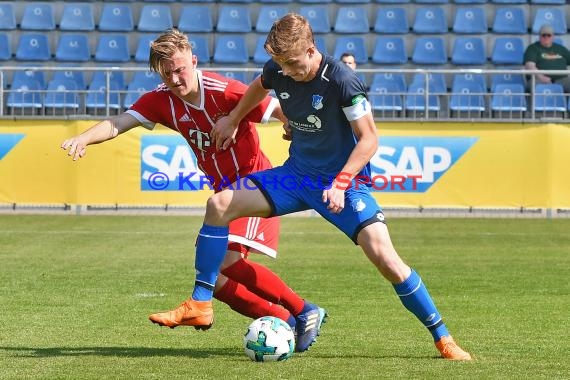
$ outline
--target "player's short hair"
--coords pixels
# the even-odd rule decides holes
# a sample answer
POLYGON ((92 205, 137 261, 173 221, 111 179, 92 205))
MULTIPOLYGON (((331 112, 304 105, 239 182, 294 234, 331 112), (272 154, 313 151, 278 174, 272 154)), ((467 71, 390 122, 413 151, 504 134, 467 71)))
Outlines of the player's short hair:
POLYGON ((149 64, 150 70, 157 72, 162 75, 163 74, 162 65, 162 61, 170 59, 177 51, 183 51, 192 50, 188 37, 183 33, 177 29, 171 29, 157 37, 150 45, 149 64))
POLYGON ((268 54, 275 56, 280 56, 305 49, 314 44, 314 38, 312 29, 307 19, 300 15, 295 13, 288 13, 280 19, 274 22, 265 42, 264 47, 268 54))

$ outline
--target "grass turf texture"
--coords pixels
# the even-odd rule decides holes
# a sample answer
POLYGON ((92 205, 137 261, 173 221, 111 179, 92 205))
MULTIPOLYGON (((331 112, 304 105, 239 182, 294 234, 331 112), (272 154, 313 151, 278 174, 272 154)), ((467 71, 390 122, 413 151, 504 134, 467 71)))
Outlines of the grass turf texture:
POLYGON ((243 352, 242 337, 250 320, 230 310, 226 305, 215 300, 216 322, 207 333, 183 327, 172 330, 151 324, 147 314, 175 307, 190 294, 194 278, 193 245, 202 218, 174 216, 24 216, 0 215, 0 378, 5 379, 165 379, 323 379, 530 378, 557 379, 570 377, 569 309, 570 220, 428 219, 396 219, 389 221, 392 237, 400 255, 422 275, 452 334, 476 359, 472 362, 451 362, 440 359, 429 334, 402 306, 388 283, 382 279, 356 246, 320 218, 283 218, 280 252, 277 261, 255 255, 254 259, 271 267, 299 293, 329 310, 330 318, 316 344, 306 353, 296 354, 286 362, 261 364, 250 362, 243 352))

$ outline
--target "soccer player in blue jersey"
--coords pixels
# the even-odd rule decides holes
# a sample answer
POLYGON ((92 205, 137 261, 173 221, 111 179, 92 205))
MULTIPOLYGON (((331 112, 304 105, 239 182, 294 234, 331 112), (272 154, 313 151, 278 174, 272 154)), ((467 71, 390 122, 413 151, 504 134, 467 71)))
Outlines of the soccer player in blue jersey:
MULTIPOLYGON (((269 217, 313 209, 343 232, 360 247, 382 275, 391 282, 403 305, 419 319, 430 332, 442 357, 453 360, 470 360, 471 356, 454 342, 418 273, 405 264, 394 249, 382 212, 369 190, 354 179, 370 177, 369 161, 376 152, 378 142, 375 124, 365 89, 352 70, 342 63, 319 52, 315 46, 311 27, 305 18, 291 12, 275 22, 266 40, 265 48, 272 58, 264 66, 262 75, 253 82, 238 104, 227 117, 218 120, 213 133, 217 148, 226 149, 231 145, 241 119, 273 89, 288 120, 291 142, 288 159, 282 166, 252 174, 240 179, 231 187, 214 195, 208 200, 204 224, 199 234, 196 251, 196 280, 192 297, 185 303, 190 306, 184 312, 186 318, 200 318, 203 305, 211 305, 213 287, 228 240, 228 224, 234 219, 245 216, 269 217)), ((315 315, 315 319, 307 323, 305 329, 318 335, 323 315, 315 315)), ((173 311, 162 313, 166 317, 182 314, 173 311)))

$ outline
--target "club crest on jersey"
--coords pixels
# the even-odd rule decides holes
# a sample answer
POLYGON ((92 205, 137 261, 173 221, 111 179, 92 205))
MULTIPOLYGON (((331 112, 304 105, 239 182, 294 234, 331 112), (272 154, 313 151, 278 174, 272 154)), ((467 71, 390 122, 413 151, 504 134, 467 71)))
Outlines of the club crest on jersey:
POLYGON ((316 109, 317 110, 319 110, 323 108, 323 102, 322 104, 323 98, 323 97, 319 95, 313 95, 312 98, 312 107, 316 109))

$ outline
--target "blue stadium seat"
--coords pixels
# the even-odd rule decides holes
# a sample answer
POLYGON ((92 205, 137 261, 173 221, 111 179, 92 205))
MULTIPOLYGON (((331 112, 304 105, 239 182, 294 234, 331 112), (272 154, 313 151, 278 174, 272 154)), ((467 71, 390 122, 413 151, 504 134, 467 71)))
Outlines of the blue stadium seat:
POLYGON ((342 6, 337 8, 337 14, 334 26, 334 33, 368 33, 370 30, 367 11, 363 6, 342 6))
POLYGON ((49 61, 52 57, 47 34, 35 33, 27 33, 22 35, 21 33, 16 52, 16 59, 22 61, 49 61))
POLYGON ((563 35, 567 33, 567 26, 566 21, 565 14, 562 8, 538 8, 535 15, 532 26, 532 32, 536 35, 539 31, 541 26, 545 24, 549 24, 554 29, 554 33, 559 35, 563 35))
POLYGON ((89 37, 85 34, 67 33, 65 34, 61 34, 56 48, 55 59, 57 61, 86 62, 91 60, 91 54, 89 48, 89 37))
POLYGON ((80 101, 77 87, 75 82, 70 80, 65 80, 53 79, 48 82, 47 90, 44 98, 43 105, 45 109, 78 109, 80 101))
MULTIPOLYGON (((497 85, 502 84, 517 84, 525 86, 525 80, 523 74, 509 73, 496 73, 491 75, 491 92, 495 92, 497 85)), ((508 68, 497 67, 495 68, 499 70, 504 69, 508 68)))
POLYGON ((9 2, 2 2, 0 5, 0 30, 12 30, 17 28, 16 19, 13 4, 9 2))
POLYGON ((566 112, 567 101, 564 95, 564 87, 560 84, 554 83, 552 84, 536 84, 534 90, 534 107, 535 111, 546 112, 551 111, 566 112))
POLYGON ((1 34, 0 32, 0 61, 3 61, 12 59, 11 37, 8 33, 6 33, 2 32, 1 34))
POLYGON ((150 46, 153 41, 158 37, 156 34, 139 34, 134 60, 137 62, 148 62, 149 58, 150 50, 150 46))
POLYGON ((498 37, 495 41, 491 57, 492 63, 496 65, 522 65, 525 47, 522 39, 518 37, 498 37))
POLYGON ((219 8, 218 13, 218 20, 216 29, 218 32, 239 33, 247 33, 252 31, 252 23, 249 9, 247 6, 222 3, 219 8))
POLYGON ((94 72, 93 76, 91 81, 93 82, 98 81, 106 83, 107 82, 107 78, 109 75, 109 81, 117 84, 118 88, 122 89, 126 88, 125 76, 123 71, 117 70, 109 71, 105 71, 101 70, 103 71, 98 71, 94 72))
POLYGON ((456 9, 454 21, 452 29, 454 33, 463 34, 483 34, 488 32, 485 9, 481 7, 461 7, 456 9))
POLYGON ((162 80, 159 74, 153 71, 147 71, 136 71, 132 78, 131 83, 135 83, 139 86, 141 86, 149 90, 155 89, 158 85, 162 83, 162 80))
POLYGON ((415 3, 424 4, 445 4, 449 2, 449 0, 414 0, 415 3))
POLYGON ((157 86, 151 86, 148 82, 144 81, 139 82, 137 79, 133 78, 133 80, 128 84, 126 94, 123 103, 123 108, 128 108, 132 106, 141 95, 149 91, 151 91, 157 86))
POLYGON ((442 7, 437 6, 433 7, 417 7, 412 30, 413 32, 419 34, 442 34, 448 32, 448 28, 447 17, 445 13, 445 9, 442 7))
POLYGON ((37 81, 42 89, 46 88, 46 83, 45 72, 42 70, 36 70, 28 69, 24 68, 23 70, 19 70, 14 73, 13 79, 13 83, 35 81, 37 81))
POLYGON ((85 100, 85 108, 90 109, 97 110, 110 108, 108 109, 118 110, 121 108, 120 99, 120 90, 116 82, 110 82, 108 88, 106 82, 95 80, 90 83, 85 100), (107 88, 110 90, 107 92, 107 88))
POLYGON ((491 0, 490 2, 494 4, 525 4, 529 1, 525 0, 491 0))
POLYGON ((120 32, 121 31, 134 31, 134 23, 131 5, 125 4, 112 4, 108 3, 103 5, 100 19, 98 27, 100 31, 120 32))
POLYGON ((566 4, 566 1, 564 0, 530 0, 530 3, 533 4, 555 5, 562 5, 566 4))
POLYGON ((129 48, 128 37, 126 34, 100 34, 99 37, 95 53, 95 61, 100 62, 127 62, 131 60, 129 48))
POLYGON ((416 39, 412 55, 412 62, 418 64, 445 64, 448 60, 444 37, 421 37, 416 39))
POLYGON ((486 88, 475 82, 463 81, 456 81, 452 86, 449 106, 452 111, 461 112, 484 112, 486 108, 485 105, 486 88))
POLYGON ((259 0, 259 3, 263 4, 267 3, 271 4, 280 3, 291 3, 294 1, 292 0, 259 0))
POLYGON ((409 25, 405 7, 380 7, 377 9, 374 27, 374 32, 386 34, 405 34, 409 32, 409 25))
MULTIPOLYGON (((86 87, 84 72, 80 70, 64 70, 60 71, 55 71, 53 75, 53 79, 62 80, 70 80, 75 82, 79 90, 84 90, 86 87)), ((65 65, 68 66, 70 65, 65 65)))
POLYGON ((427 74, 423 73, 417 73, 413 75, 412 80, 410 86, 412 85, 421 87, 425 88, 426 86, 425 82, 427 78, 428 84, 428 88, 430 92, 439 94, 443 94, 447 92, 447 85, 445 75, 441 73, 431 73, 427 74))
POLYGON ((40 83, 40 82, 31 76, 27 76, 23 75, 18 79, 14 79, 11 85, 11 89, 7 99, 6 107, 13 109, 24 109, 22 108, 37 110, 41 109, 43 106, 42 93, 41 91, 45 89, 40 83))
POLYGON ((375 86, 381 86, 389 83, 395 85, 401 92, 405 92, 407 88, 405 75, 403 73, 389 72, 383 73, 375 73, 372 78, 371 89, 375 86))
POLYGON ((316 48, 320 51, 319 52, 326 54, 328 54, 328 50, 326 44, 326 40, 325 36, 321 35, 315 35, 314 38, 316 48))
POLYGON ((367 4, 371 2, 373 0, 336 0, 333 2, 340 4, 367 4))
POLYGON ((402 64, 407 63, 408 59, 405 44, 404 38, 400 36, 382 36, 376 38, 375 46, 372 57, 372 62, 379 64, 402 64))
POLYGON ((504 7, 500 7, 496 8, 492 29, 492 32, 498 34, 526 34, 528 31, 528 25, 523 8, 519 7, 511 7, 508 6, 504 7))
POLYGON ((332 0, 296 0, 300 3, 318 4, 326 4, 331 3, 334 1, 332 0))
POLYGON ((248 83, 248 81, 246 77, 246 73, 242 71, 220 71, 219 74, 224 76, 228 78, 234 79, 246 84, 248 83))
POLYGON ((341 36, 336 39, 334 51, 334 57, 338 59, 344 52, 351 52, 355 57, 355 61, 360 64, 368 63, 368 59, 369 57, 366 46, 366 41, 364 36, 341 36))
POLYGON ((48 31, 55 30, 55 21, 53 9, 51 3, 26 3, 20 25, 20 29, 25 30, 43 30, 48 31))
POLYGON ((145 4, 142 8, 140 18, 137 26, 138 32, 161 32, 173 28, 173 20, 169 5, 157 4, 145 4))
POLYGON ((456 4, 460 4, 464 5, 469 4, 484 4, 488 2, 488 0, 454 0, 453 2, 456 4))
POLYGON ((523 112, 527 110, 527 103, 524 92, 524 86, 517 84, 498 84, 492 94, 491 103, 491 110, 511 113, 512 112, 523 112))
POLYGON ((314 33, 331 33, 331 25, 328 11, 328 7, 323 5, 315 5, 313 6, 303 6, 299 8, 299 14, 305 17, 309 22, 314 33))
POLYGON ((440 97, 436 95, 432 94, 427 94, 427 104, 426 101, 426 96, 425 87, 420 84, 416 84, 412 83, 409 87, 406 94, 405 99, 405 109, 409 111, 441 111, 441 106, 440 97))
POLYGON ((258 16, 255 28, 256 32, 261 33, 265 33, 269 32, 273 24, 273 22, 282 17, 288 13, 288 8, 283 6, 277 5, 262 5, 259 9, 258 16))
POLYGON ((384 4, 405 4, 410 3, 413 1, 411 0, 374 0, 375 3, 384 4))
POLYGON ((213 62, 216 63, 230 63, 239 64, 248 63, 249 57, 246 40, 244 34, 240 34, 238 35, 217 35, 214 51, 213 62))
POLYGON ((59 30, 74 31, 92 31, 95 29, 95 25, 92 5, 88 3, 68 3, 70 4, 65 4, 59 25, 59 30))
POLYGON ((263 64, 271 58, 269 54, 265 51, 264 44, 265 44, 266 36, 258 36, 257 38, 256 45, 253 57, 253 61, 254 63, 263 64))
POLYGON ((184 32, 193 33, 208 33, 213 31, 213 19, 211 11, 212 6, 206 5, 187 5, 182 8, 177 28, 184 32))
POLYGON ((194 34, 189 36, 189 41, 192 48, 193 54, 197 56, 199 63, 209 63, 211 59, 209 43, 208 37, 201 35, 194 34))
POLYGON ((403 111, 403 97, 406 91, 405 89, 400 87, 397 83, 393 82, 377 83, 373 83, 370 88, 369 99, 373 110, 380 111, 403 111))
POLYGON ((482 37, 457 37, 454 42, 451 57, 451 62, 456 65, 483 65, 487 62, 485 45, 482 37))
POLYGON ((486 79, 483 74, 475 73, 457 73, 453 75, 452 85, 452 89, 455 86, 466 84, 467 85, 473 85, 478 86, 486 90, 487 88, 486 79))

